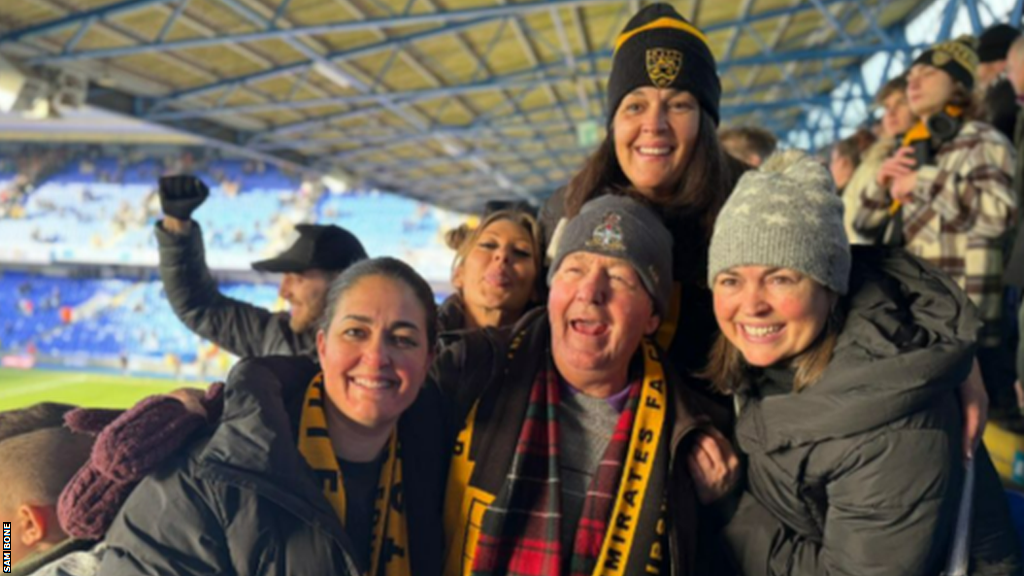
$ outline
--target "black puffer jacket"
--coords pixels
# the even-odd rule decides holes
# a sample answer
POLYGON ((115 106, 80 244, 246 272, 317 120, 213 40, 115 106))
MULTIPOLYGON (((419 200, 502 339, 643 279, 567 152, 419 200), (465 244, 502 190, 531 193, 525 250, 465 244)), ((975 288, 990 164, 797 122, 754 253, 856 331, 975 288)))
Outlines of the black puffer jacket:
MULTIPOLYGON (((308 358, 275 357, 244 360, 233 369, 228 384, 224 416, 213 434, 165 465, 137 486, 106 536, 109 547, 100 570, 101 575, 136 574, 341 575, 362 576, 353 546, 334 510, 321 492, 320 482, 298 450, 295 439, 306 386, 319 370, 308 358)), ((414 404, 402 415, 398 426, 403 449, 403 490, 409 533, 409 550, 412 574, 427 576, 441 574, 441 507, 450 442, 439 419, 442 408, 440 395, 435 388, 424 388, 414 404)))
POLYGON ((168 300, 179 319, 192 331, 239 357, 279 355, 300 355, 315 358, 315 331, 297 334, 290 328, 288 314, 276 313, 224 296, 219 290, 205 262, 205 253, 200 226, 193 221, 188 235, 180 235, 167 232, 159 222, 155 227, 160 259, 159 270, 168 300))
MULTIPOLYGON (((975 309, 957 285, 932 267, 901 251, 864 247, 855 249, 850 291, 844 302, 849 312, 832 360, 821 379, 799 393, 760 395, 758 385, 747 386, 736 395, 739 411, 736 434, 739 447, 748 457, 748 490, 725 533, 746 575, 934 575, 940 573, 948 553, 962 485, 961 412, 955 391, 969 373, 979 321, 975 309)), ((1002 490, 986 451, 975 456, 976 472, 972 556, 973 574, 1020 574, 1020 554, 1002 490)), ((777 370, 751 371, 751 384, 770 377, 778 389, 777 370)))

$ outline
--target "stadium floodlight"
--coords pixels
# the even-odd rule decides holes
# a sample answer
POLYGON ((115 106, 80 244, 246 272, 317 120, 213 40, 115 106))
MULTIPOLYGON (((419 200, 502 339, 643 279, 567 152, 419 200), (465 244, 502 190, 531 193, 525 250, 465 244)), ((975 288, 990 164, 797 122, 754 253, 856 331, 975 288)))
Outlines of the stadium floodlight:
POLYGON ((316 62, 313 67, 314 71, 342 88, 350 88, 352 85, 351 79, 346 76, 338 67, 325 60, 316 62))
POLYGON ((466 153, 466 149, 451 137, 446 135, 437 136, 437 139, 441 144, 446 154, 454 158, 460 158, 466 153))

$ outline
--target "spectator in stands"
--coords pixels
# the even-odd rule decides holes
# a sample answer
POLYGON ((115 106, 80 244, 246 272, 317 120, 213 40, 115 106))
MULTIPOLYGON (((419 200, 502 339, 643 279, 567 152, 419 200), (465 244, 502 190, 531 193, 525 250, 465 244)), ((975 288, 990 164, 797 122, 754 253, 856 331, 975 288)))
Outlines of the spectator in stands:
POLYGON ((204 261, 201 231, 190 215, 208 197, 208 188, 198 179, 191 176, 161 177, 160 194, 164 219, 156 224, 156 236, 160 249, 160 272, 169 301, 176 314, 192 331, 239 357, 274 355, 315 355, 315 324, 324 309, 327 289, 334 277, 354 262, 366 258, 366 253, 359 241, 349 232, 336 226, 301 224, 296 227, 299 237, 292 246, 275 258, 254 263, 253 268, 259 271, 284 273, 278 294, 291 305, 290 314, 277 314, 221 295, 204 261))
MULTIPOLYGON (((744 574, 822 575, 827 574, 922 575, 944 573, 965 477, 960 446, 962 429, 956 390, 972 368, 973 344, 981 323, 967 297, 945 274, 902 252, 863 247, 851 253, 842 228, 842 202, 836 198, 827 172, 816 162, 796 151, 772 158, 759 172, 747 172, 719 215, 711 245, 708 280, 713 286, 715 312, 721 331, 708 372, 718 388, 737 397, 736 440, 747 457, 747 487, 724 533, 744 574)), ((972 569, 985 574, 1020 575, 1020 550, 996 471, 982 445, 971 462, 978 474, 973 494, 972 569)))
POLYGON ((316 342, 320 366, 303 357, 246 359, 234 367, 229 380, 223 419, 210 437, 136 487, 108 531, 100 574, 331 574, 388 576, 440 574, 442 553, 441 502, 444 495, 445 464, 452 442, 441 423, 441 398, 436 387, 424 387, 436 340, 436 308, 430 286, 405 263, 384 258, 357 262, 334 280, 316 342))
MULTIPOLYGON (((652 339, 672 298, 671 236, 658 215, 638 200, 618 195, 605 195, 591 201, 562 230, 562 237, 548 274, 548 307, 526 314, 508 338, 493 330, 463 332, 438 358, 433 371, 457 405, 455 422, 465 423, 452 456, 446 502, 447 574, 556 574, 602 574, 599 555, 617 559, 622 574, 724 574, 705 562, 725 561, 725 556, 703 539, 698 547, 699 499, 712 499, 720 493, 718 484, 701 494, 693 490, 692 453, 725 441, 702 412, 694 386, 668 366, 652 339)), ((732 464, 720 487, 730 487, 738 465, 730 451, 722 459, 732 464)))
POLYGON ((727 153, 753 167, 758 167, 775 151, 777 144, 777 139, 772 133, 762 128, 751 126, 741 126, 719 130, 718 134, 720 143, 727 153))
MULTIPOLYGON (((1013 182, 1014 191, 1018 204, 1018 217, 1012 251, 1004 278, 1007 284, 1018 289, 1024 289, 1024 230, 1021 226, 1021 208, 1024 204, 1024 114, 1019 114, 1016 125, 1014 143, 1017 151, 1013 182)), ((1018 106, 1024 105, 1024 37, 1018 37, 1012 44, 1008 55, 1007 78, 1015 92, 1018 106)), ((1024 336, 1024 317, 1024 306, 1020 306, 1018 312, 1018 328, 1020 332, 1016 353, 1016 365, 1018 401, 1024 396, 1021 382, 1024 377, 1024 336)), ((1020 407, 1024 413, 1024 406, 1020 407)))
POLYGON ((92 443, 91 437, 74 433, 63 427, 63 416, 72 406, 46 403, 19 410, 0 412, 0 489, 0 518, 12 524, 11 555, 16 574, 30 574, 54 559, 79 550, 87 549, 93 543, 70 540, 59 525, 56 508, 60 492, 88 458, 92 443))
POLYGON ((525 211, 501 210, 489 214, 473 229, 464 224, 446 234, 446 243, 457 252, 453 262, 451 282, 456 292, 446 299, 439 312, 441 331, 506 326, 515 323, 531 304, 542 301, 541 271, 542 267, 541 235, 536 219, 525 211))
POLYGON ((883 108, 880 137, 861 157, 861 161, 842 195, 844 204, 844 224, 850 244, 873 244, 884 243, 884 227, 889 222, 889 218, 883 218, 878 222, 868 222, 860 223, 860 228, 876 231, 871 234, 865 234, 858 231, 855 219, 858 214, 864 194, 869 191, 882 192, 879 188, 871 186, 883 162, 897 148, 902 137, 915 123, 916 119, 910 109, 906 94, 907 83, 904 74, 888 80, 876 96, 875 102, 883 108))
POLYGON ((978 356, 985 385, 997 408, 1015 406, 1012 362, 1002 342, 1004 241, 1016 218, 1017 201, 1011 187, 1014 153, 1008 141, 991 126, 972 120, 976 107, 972 95, 977 58, 973 38, 965 37, 935 45, 918 56, 908 74, 908 99, 911 111, 921 119, 904 137, 903 146, 885 161, 865 195, 857 222, 887 217, 889 213, 901 218, 902 239, 908 251, 938 266, 963 288, 980 310, 985 326, 978 339, 978 356))
POLYGON ((838 192, 841 196, 845 195, 847 186, 856 170, 861 165, 862 155, 875 143, 875 137, 871 132, 865 129, 861 129, 852 135, 836 143, 830 152, 829 169, 838 192))
POLYGON ((978 91, 982 98, 981 105, 981 119, 996 128, 1009 140, 1013 141, 1018 109, 1015 93, 1006 75, 1008 51, 1013 41, 1021 35, 1019 30, 1006 24, 996 24, 983 31, 979 38, 978 54, 979 62, 977 71, 978 91))
POLYGON ((546 236, 548 257, 558 250, 559 228, 591 199, 633 188, 653 203, 673 236, 673 303, 666 311, 658 341, 681 372, 692 373, 704 367, 716 327, 711 309, 711 295, 706 283, 706 255, 712 227, 719 210, 746 165, 725 153, 717 137, 721 86, 714 58, 705 35, 667 3, 657 3, 646 6, 633 16, 618 37, 608 85, 608 135, 566 187, 553 194, 542 209, 541 220, 546 236))

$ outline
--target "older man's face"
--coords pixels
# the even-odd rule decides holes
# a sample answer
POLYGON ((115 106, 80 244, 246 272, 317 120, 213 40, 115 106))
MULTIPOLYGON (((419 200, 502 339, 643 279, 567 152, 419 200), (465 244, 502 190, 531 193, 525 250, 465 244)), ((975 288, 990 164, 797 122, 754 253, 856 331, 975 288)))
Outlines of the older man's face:
POLYGON ((577 252, 567 256, 562 262, 552 280, 548 303, 548 310, 552 331, 552 351, 557 367, 570 384, 575 384, 572 376, 585 374, 589 377, 625 378, 630 360, 645 335, 654 333, 660 320, 653 310, 653 303, 638 275, 627 261, 586 252, 577 252))

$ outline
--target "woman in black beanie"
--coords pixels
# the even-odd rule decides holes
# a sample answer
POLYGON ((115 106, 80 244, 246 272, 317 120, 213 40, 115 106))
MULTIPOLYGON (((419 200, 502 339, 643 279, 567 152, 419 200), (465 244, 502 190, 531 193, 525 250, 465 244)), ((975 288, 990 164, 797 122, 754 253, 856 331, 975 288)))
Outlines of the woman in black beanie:
POLYGON ((707 249, 715 218, 741 174, 749 167, 725 153, 717 138, 721 89, 715 61, 705 35, 667 4, 653 4, 642 9, 631 19, 616 40, 611 74, 608 83, 608 135, 578 174, 548 201, 541 215, 551 255, 557 246, 560 221, 573 217, 590 198, 632 187, 654 203, 673 236, 673 303, 657 339, 680 371, 691 373, 703 368, 716 327, 711 311, 711 296, 706 284, 707 249))

